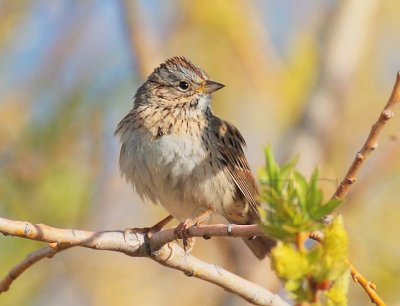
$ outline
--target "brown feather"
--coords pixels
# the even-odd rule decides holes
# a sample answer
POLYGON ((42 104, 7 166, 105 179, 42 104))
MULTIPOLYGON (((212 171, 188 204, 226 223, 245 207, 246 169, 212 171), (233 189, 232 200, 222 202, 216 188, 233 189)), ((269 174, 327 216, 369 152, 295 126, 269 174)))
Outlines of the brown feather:
POLYGON ((245 145, 245 141, 240 133, 234 125, 219 118, 214 115, 212 125, 214 131, 218 131, 217 149, 220 154, 220 158, 225 166, 225 169, 230 176, 249 205, 249 223, 255 223, 259 221, 259 217, 258 206, 260 205, 258 199, 259 192, 256 182, 244 153, 243 148, 245 145))
MULTIPOLYGON (((245 142, 239 131, 231 124, 217 117, 213 117, 213 127, 214 131, 218 131, 217 136, 217 148, 220 154, 220 159, 224 165, 224 169, 232 179, 237 187, 240 194, 238 202, 244 202, 241 208, 245 215, 245 224, 251 224, 258 223, 260 219, 258 208, 260 204, 258 200, 259 192, 255 179, 251 171, 243 150, 243 146, 245 146, 245 142)), ((250 240, 244 238, 243 241, 260 260, 266 257, 269 253, 271 249, 276 243, 272 238, 260 236, 250 240)), ((231 223, 243 224, 243 218, 236 217, 228 212, 225 216, 231 223)))

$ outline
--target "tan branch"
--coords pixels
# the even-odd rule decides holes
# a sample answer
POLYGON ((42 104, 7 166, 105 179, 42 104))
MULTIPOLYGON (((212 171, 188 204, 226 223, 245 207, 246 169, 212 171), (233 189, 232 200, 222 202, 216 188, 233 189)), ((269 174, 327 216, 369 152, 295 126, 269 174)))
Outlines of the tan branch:
MULTIPOLYGON (((228 225, 224 224, 214 224, 212 225, 200 225, 194 226, 188 229, 188 237, 235 237, 248 238, 256 236, 266 236, 265 232, 257 225, 240 225, 232 224, 228 225)), ((173 241, 177 238, 173 228, 169 228, 158 232, 154 234, 151 238, 151 246, 156 249, 158 248, 167 242, 173 241)))
POLYGON ((384 306, 386 305, 376 292, 376 285, 373 283, 369 281, 356 269, 353 264, 350 263, 351 275, 354 282, 359 283, 366 292, 370 298, 372 303, 376 304, 378 306, 384 306))
POLYGON ((4 292, 8 291, 13 281, 34 264, 41 260, 45 258, 50 258, 61 251, 71 247, 71 245, 61 245, 57 243, 51 243, 47 246, 39 249, 27 255, 25 259, 12 268, 4 279, 0 281, 0 294, 4 292))
MULTIPOLYGON (((373 125, 367 138, 360 151, 356 155, 345 176, 337 188, 332 198, 340 199, 344 199, 352 185, 357 179, 357 175, 364 162, 369 156, 378 146, 377 140, 388 120, 390 120, 393 116, 393 108, 400 100, 400 72, 397 73, 396 81, 389 99, 377 120, 373 125)), ((385 304, 377 294, 375 290, 376 286, 375 285, 371 286, 372 283, 367 280, 356 270, 354 266, 350 262, 351 271, 354 281, 359 283, 369 296, 372 302, 379 306, 385 304)))
POLYGON ((388 101, 375 124, 373 125, 369 134, 361 150, 357 153, 353 161, 344 178, 339 185, 332 198, 343 199, 345 198, 352 184, 356 181, 358 173, 360 169, 364 162, 374 150, 378 147, 377 140, 384 127, 388 120, 393 117, 393 109, 396 104, 400 101, 400 71, 397 75, 396 81, 390 97, 388 101))
MULTIPOLYGON (((7 291, 13 280, 35 263, 44 258, 52 257, 60 251, 73 246, 78 246, 100 250, 110 250, 124 253, 130 256, 148 257, 165 266, 179 270, 189 276, 193 276, 215 284, 235 294, 256 305, 289 305, 278 296, 265 289, 219 267, 204 262, 186 253, 175 244, 171 243, 176 237, 173 229, 167 229, 156 233, 148 239, 144 231, 140 229, 125 231, 117 231, 95 232, 67 229, 60 229, 41 224, 34 224, 27 222, 16 221, 0 218, 0 232, 6 235, 10 235, 39 241, 50 242, 50 246, 38 250, 30 254, 20 263, 14 267, 0 283, 0 293, 7 291)), ((393 115, 392 109, 400 99, 400 73, 398 73, 395 85, 388 101, 377 121, 373 126, 363 146, 356 156, 347 173, 334 194, 333 198, 344 199, 355 180, 362 164, 377 146, 377 139, 386 123, 393 115)), ((264 232, 255 225, 204 225, 191 228, 188 233, 188 237, 220 237, 224 236, 241 237, 263 236, 264 232)), ((370 297, 372 302, 379 306, 385 305, 375 291, 376 286, 359 273, 353 265, 349 263, 353 279, 361 285, 370 297)), ((311 233, 310 238, 320 241, 324 238, 317 233, 311 233)))
MULTIPOLYGON (((124 231, 109 231, 97 232, 56 228, 41 224, 33 224, 28 222, 16 221, 0 218, 0 233, 40 241, 54 243, 65 248, 75 246, 79 246, 99 250, 107 250, 120 252, 130 256, 147 257, 167 267, 182 271, 187 275, 202 279, 217 285, 226 290, 231 292, 256 305, 289 306, 279 296, 270 292, 264 288, 248 281, 215 265, 204 262, 185 252, 176 243, 170 243, 175 237, 172 229, 166 229, 156 233, 148 238, 143 229, 132 229, 124 231)), ((255 226, 242 226, 236 225, 232 226, 232 231, 229 235, 227 225, 208 225, 194 227, 189 230, 189 236, 196 236, 200 237, 205 235, 209 237, 220 236, 248 237, 264 233, 255 226)), ((34 253, 37 260, 27 265, 22 263, 17 266, 26 266, 17 276, 34 263, 52 253, 48 248, 44 248, 34 253)))

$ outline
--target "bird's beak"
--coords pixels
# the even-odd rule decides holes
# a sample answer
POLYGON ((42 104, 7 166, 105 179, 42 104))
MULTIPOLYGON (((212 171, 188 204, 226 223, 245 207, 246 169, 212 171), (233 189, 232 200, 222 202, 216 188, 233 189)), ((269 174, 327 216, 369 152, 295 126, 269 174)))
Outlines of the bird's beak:
POLYGON ((206 80, 206 81, 203 88, 203 92, 206 93, 212 93, 226 86, 222 84, 214 81, 208 80, 206 80))

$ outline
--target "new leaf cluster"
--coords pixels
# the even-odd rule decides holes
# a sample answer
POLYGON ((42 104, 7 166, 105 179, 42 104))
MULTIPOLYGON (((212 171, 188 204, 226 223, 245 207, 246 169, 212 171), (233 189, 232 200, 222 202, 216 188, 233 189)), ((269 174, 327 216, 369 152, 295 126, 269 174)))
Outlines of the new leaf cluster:
POLYGON ((271 263, 278 276, 284 281, 286 290, 296 302, 311 302, 315 305, 348 305, 346 297, 349 277, 347 260, 348 244, 347 234, 344 228, 342 217, 338 217, 329 225, 322 222, 323 218, 330 214, 341 204, 340 200, 331 199, 325 202, 319 184, 319 175, 318 170, 314 171, 308 180, 296 170, 297 157, 281 167, 276 161, 269 146, 265 149, 266 165, 259 175, 261 186, 261 197, 264 204, 260 211, 262 218, 261 225, 267 234, 278 241, 277 246, 271 251, 271 263), (317 230, 321 231, 325 237, 322 243, 314 243, 301 237, 308 237, 310 233, 317 230))

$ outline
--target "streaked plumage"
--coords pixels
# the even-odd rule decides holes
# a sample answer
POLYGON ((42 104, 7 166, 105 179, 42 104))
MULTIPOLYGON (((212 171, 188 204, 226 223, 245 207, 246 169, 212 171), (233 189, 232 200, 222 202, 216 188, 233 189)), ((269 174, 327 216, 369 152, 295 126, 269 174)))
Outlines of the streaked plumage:
MULTIPOLYGON (((160 203, 169 213, 180 221, 196 218, 203 212, 210 208, 217 213, 227 218, 229 222, 239 224, 251 224, 259 221, 258 206, 258 188, 243 151, 245 142, 239 131, 231 124, 213 115, 210 106, 210 93, 223 87, 223 85, 209 80, 206 73, 183 57, 176 57, 168 60, 155 69, 148 79, 138 90, 134 98, 133 108, 117 126, 116 133, 120 138, 122 144, 120 156, 120 165, 121 173, 142 198, 146 198, 155 203, 160 203)), ((263 258, 273 242, 267 238, 259 237, 246 243, 259 258, 263 258)))

